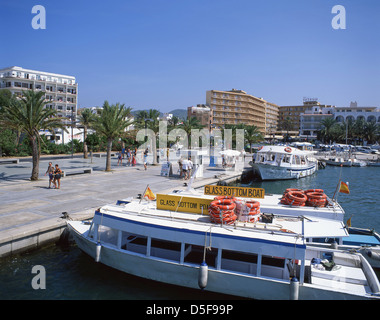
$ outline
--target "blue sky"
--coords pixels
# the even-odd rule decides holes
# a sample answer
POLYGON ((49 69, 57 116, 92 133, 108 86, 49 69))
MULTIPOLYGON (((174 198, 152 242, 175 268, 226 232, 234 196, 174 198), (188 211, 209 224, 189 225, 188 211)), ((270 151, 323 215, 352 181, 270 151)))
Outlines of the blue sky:
POLYGON ((221 90, 240 89, 279 105, 301 105, 303 97, 318 97, 321 103, 347 107, 351 101, 357 101, 360 106, 380 106, 380 1, 374 0, 207 0, 131 0, 89 1, 0 0, 0 18, 2 25, 0 55, 0 68, 16 65, 27 68, 76 76, 79 86, 79 107, 101 106, 106 99, 112 103, 121 102, 136 109, 157 108, 164 112, 205 102, 206 91, 213 89, 221 90), (31 8, 38 4, 46 8, 46 30, 34 30, 31 25, 32 17, 31 8), (339 4, 346 8, 346 30, 334 30, 330 24, 334 16, 331 12, 332 7, 339 4))

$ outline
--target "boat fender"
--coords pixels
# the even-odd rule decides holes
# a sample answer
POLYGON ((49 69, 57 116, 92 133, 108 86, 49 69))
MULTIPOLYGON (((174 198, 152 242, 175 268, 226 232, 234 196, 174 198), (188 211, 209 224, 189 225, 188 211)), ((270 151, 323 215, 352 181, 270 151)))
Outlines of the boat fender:
POLYGON ((292 277, 290 281, 290 300, 298 300, 299 296, 299 282, 297 278, 298 277, 292 277))
POLYGON ((99 241, 96 246, 96 250, 95 261, 98 262, 100 261, 101 247, 101 245, 99 241))
POLYGON ((366 250, 367 255, 371 258, 375 260, 380 260, 380 254, 376 252, 371 251, 373 250, 367 249, 369 250, 366 250))
POLYGON ((199 268, 198 280, 198 284, 202 291, 207 285, 208 279, 208 266, 205 261, 203 261, 199 268))

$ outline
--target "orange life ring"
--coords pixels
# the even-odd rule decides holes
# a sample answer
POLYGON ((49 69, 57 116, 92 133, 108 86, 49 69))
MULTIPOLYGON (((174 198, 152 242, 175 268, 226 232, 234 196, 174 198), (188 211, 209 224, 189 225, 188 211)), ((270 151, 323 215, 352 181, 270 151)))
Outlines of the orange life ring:
POLYGON ((287 147, 283 149, 287 152, 291 152, 293 150, 289 147, 287 147))
POLYGON ((308 198, 307 197, 303 192, 297 191, 290 191, 285 194, 284 195, 280 202, 287 205, 301 206, 305 206, 306 202, 308 198))
POLYGON ((235 197, 231 196, 218 196, 213 198, 215 199, 213 200, 228 200, 235 201, 236 199, 235 197))
POLYGON ((311 189, 303 191, 307 194, 310 193, 324 193, 324 190, 322 189, 311 189))
POLYGON ((291 200, 301 201, 305 201, 307 200, 307 196, 302 192, 296 191, 291 191, 287 193, 288 198, 293 199, 291 200))
POLYGON ((310 192, 312 193, 308 193, 307 196, 308 200, 313 199, 327 199, 327 198, 326 194, 322 193, 314 192, 310 192))
POLYGON ((234 223, 237 218, 235 211, 236 205, 234 197, 224 196, 219 196, 214 198, 209 207, 208 210, 212 222, 216 223, 225 224, 230 224, 234 223))
POLYGON ((253 201, 248 201, 245 203, 247 207, 251 208, 251 209, 255 208, 259 208, 260 206, 260 202, 256 201, 255 201, 251 200, 253 201))
POLYGON ((216 207, 220 209, 221 210, 232 210, 236 208, 236 204, 229 199, 224 199, 226 200, 215 200, 211 202, 210 206, 216 207))

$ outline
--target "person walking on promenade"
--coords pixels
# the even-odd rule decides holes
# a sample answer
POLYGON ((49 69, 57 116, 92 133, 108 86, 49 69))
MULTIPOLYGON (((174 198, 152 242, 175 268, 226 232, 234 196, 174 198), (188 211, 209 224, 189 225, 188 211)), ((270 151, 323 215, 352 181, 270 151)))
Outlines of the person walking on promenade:
POLYGON ((49 165, 47 170, 45 174, 45 177, 48 173, 49 177, 49 188, 51 188, 51 184, 53 183, 54 175, 54 169, 52 163, 53 162, 49 162, 49 165))
POLYGON ((183 160, 182 161, 182 169, 184 176, 184 180, 187 180, 188 178, 188 161, 189 160, 185 159, 183 160))
POLYGON ((60 169, 58 164, 55 165, 54 174, 54 181, 53 181, 55 188, 60 189, 60 181, 62 173, 62 170, 60 169), (57 181, 58 183, 58 188, 57 185, 57 181))
POLYGON ((132 153, 132 166, 135 166, 136 164, 137 149, 136 147, 135 149, 132 153))
POLYGON ((144 169, 147 170, 147 162, 148 152, 148 148, 146 148, 143 154, 143 157, 144 169))
POLYGON ((191 161, 191 157, 188 158, 188 162, 187 167, 188 165, 187 179, 190 179, 192 172, 193 166, 193 162, 191 161))
POLYGON ((122 165, 122 161, 123 157, 121 151, 118 155, 118 161, 117 166, 119 166, 119 164, 122 165))
POLYGON ((130 166, 131 164, 131 150, 128 148, 126 152, 127 162, 126 166, 130 166))

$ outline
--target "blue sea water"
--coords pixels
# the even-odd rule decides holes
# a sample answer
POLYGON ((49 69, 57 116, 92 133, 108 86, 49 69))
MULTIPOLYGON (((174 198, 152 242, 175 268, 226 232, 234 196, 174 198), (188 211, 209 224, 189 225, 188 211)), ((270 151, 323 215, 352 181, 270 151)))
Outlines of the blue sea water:
POLYGON ((351 217, 352 226, 355 227, 374 229, 380 231, 380 167, 343 167, 327 166, 326 169, 319 170, 311 176, 295 180, 262 181, 252 182, 248 184, 239 184, 242 186, 247 186, 260 188, 264 188, 266 193, 282 194, 286 188, 297 188, 305 190, 310 189, 323 189, 327 195, 331 198, 335 195, 339 203, 345 211, 345 221, 351 217), (339 181, 339 179, 344 182, 348 182, 350 194, 336 192, 339 181))
MULTIPOLYGON (((230 299, 234 297, 211 293, 204 291, 181 288, 131 276, 97 263, 83 253, 74 245, 64 248, 54 245, 31 252, 0 259, 0 300, 29 300, 33 299, 44 300, 114 299, 137 300, 171 300, 184 299, 193 300, 216 299, 230 299), (31 283, 36 274, 31 273, 34 265, 42 265, 46 271, 46 289, 33 289, 31 283)), ((356 227, 372 228, 380 232, 380 202, 379 197, 380 183, 379 178, 380 168, 372 167, 354 167, 348 168, 328 167, 311 176, 298 180, 258 182, 252 182, 248 186, 265 188, 266 193, 282 193, 287 188, 313 189, 311 188, 324 189, 327 195, 332 197, 337 187, 339 179, 349 183, 350 194, 338 193, 338 200, 346 212, 345 219, 352 217, 352 225, 356 227)))

